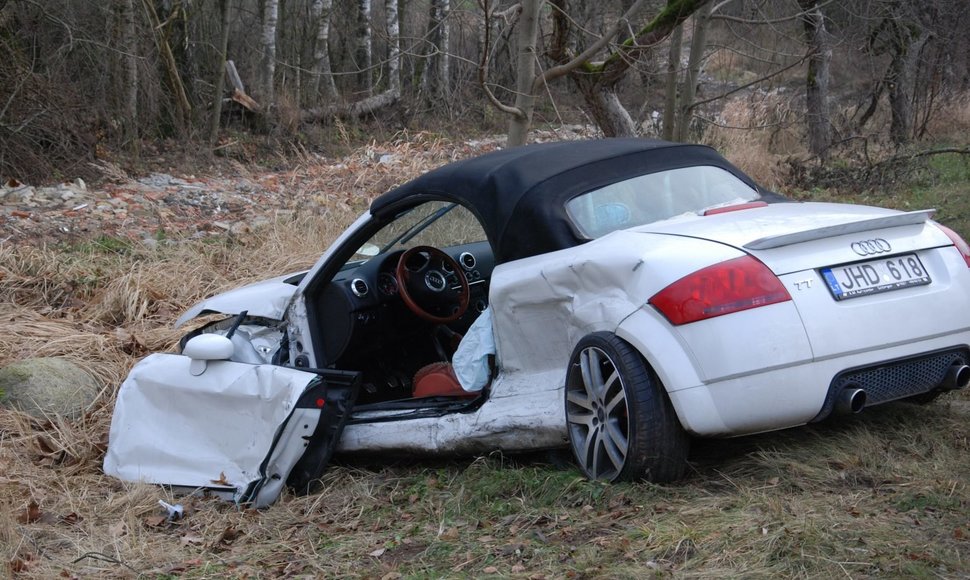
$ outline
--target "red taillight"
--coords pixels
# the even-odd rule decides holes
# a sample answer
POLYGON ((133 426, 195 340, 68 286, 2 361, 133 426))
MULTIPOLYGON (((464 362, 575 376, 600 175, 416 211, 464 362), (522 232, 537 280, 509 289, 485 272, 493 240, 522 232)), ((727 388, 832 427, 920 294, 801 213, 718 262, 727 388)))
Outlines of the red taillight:
POLYGON ((650 299, 649 303, 659 310, 673 325, 680 325, 758 307, 791 300, 790 295, 780 281, 763 263, 751 256, 743 256, 701 269, 671 284, 650 299))
POLYGON ((954 231, 947 227, 937 223, 936 225, 950 238, 956 248, 961 254, 968 267, 970 267, 970 246, 954 231))

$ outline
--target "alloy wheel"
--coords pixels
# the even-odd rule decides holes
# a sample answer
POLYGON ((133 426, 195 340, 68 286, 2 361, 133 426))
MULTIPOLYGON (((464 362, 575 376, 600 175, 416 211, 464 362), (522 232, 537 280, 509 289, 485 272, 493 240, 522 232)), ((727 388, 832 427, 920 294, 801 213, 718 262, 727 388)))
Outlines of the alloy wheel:
POLYGON ((566 386, 566 417, 575 456, 588 476, 595 479, 615 480, 625 465, 629 447, 630 428, 627 395, 621 375, 615 363, 606 352, 597 347, 589 346, 580 351, 577 362, 570 371, 566 386))

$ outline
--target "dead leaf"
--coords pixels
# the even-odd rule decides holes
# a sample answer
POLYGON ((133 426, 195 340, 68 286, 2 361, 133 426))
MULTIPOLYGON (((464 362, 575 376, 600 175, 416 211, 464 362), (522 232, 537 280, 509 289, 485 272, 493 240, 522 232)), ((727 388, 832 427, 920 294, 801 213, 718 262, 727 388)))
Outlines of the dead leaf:
POLYGON ((237 530, 230 526, 223 530, 219 537, 215 543, 219 545, 229 545, 238 538, 242 534, 237 530))
POLYGON ((124 534, 126 525, 124 521, 119 521, 109 526, 108 530, 110 535, 114 537, 118 537, 124 534))
POLYGON ((781 478, 777 477, 773 477, 769 479, 767 483, 770 485, 774 486, 779 484, 781 478))
POLYGON ((442 533, 439 537, 444 540, 457 540, 459 537, 459 532, 457 527, 452 527, 442 533))
POLYGON ((381 557, 386 551, 386 550, 387 549, 382 547, 369 553, 370 556, 377 558, 381 557))
POLYGON ((189 545, 201 545, 204 543, 204 539, 200 535, 193 533, 188 533, 180 538, 180 544, 184 546, 189 545))
POLYGON ((22 524, 33 523, 39 520, 43 515, 39 508, 39 506, 36 501, 31 500, 27 508, 18 516, 17 521, 22 524))
POLYGON ((524 565, 520 564, 516 564, 512 566, 511 571, 514 574, 518 574, 523 573, 526 569, 524 565))
POLYGON ((73 525, 79 523, 83 518, 76 513, 72 512, 60 518, 63 523, 73 525))
POLYGON ((226 476, 224 472, 220 472, 219 478, 214 480, 210 480, 211 484, 218 485, 224 486, 231 487, 231 484, 226 480, 226 476))
POLYGON ((37 443, 43 453, 51 454, 55 451, 54 447, 46 437, 42 435, 38 435, 36 438, 37 443))
POLYGON ((160 527, 168 521, 168 518, 165 516, 148 516, 143 519, 143 521, 147 527, 160 527))
POLYGON ((953 534, 954 538, 959 539, 964 539, 966 536, 966 534, 962 528, 956 528, 953 534))
POLYGON ((488 574, 497 574, 498 572, 498 568, 494 566, 489 566, 483 569, 483 573, 488 574))

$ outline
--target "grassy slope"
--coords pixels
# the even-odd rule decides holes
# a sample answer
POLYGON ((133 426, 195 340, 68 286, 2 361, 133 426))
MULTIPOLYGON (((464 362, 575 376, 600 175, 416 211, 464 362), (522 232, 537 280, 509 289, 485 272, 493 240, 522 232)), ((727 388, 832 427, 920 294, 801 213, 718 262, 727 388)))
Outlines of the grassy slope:
MULTIPOLYGON (((183 499, 188 517, 174 524, 161 520, 157 499, 176 500, 157 487, 122 484, 99 473, 113 396, 110 389, 83 422, 35 422, 13 413, 0 411, 0 558, 24 578, 79 577, 276 577, 285 575, 385 577, 481 576, 544 577, 744 576, 761 577, 964 577, 970 574, 970 430, 970 393, 951 394, 927 406, 890 404, 842 421, 734 440, 695 442, 692 474, 678 485, 589 483, 561 456, 418 461, 379 465, 344 458, 326 474, 324 491, 311 497, 288 497, 258 514, 212 499, 183 499)), ((350 208, 281 225, 253 238, 193 242, 151 249, 115 243, 44 249, 0 247, 0 315, 7 323, 0 337, 0 364, 29 355, 68 356, 84 364, 108 386, 117 385, 136 356, 171 346, 179 334, 169 328, 172 317, 199 297, 274 272, 303 268, 354 213, 350 208)), ((927 172, 908 193, 851 195, 852 200, 906 208, 939 207, 941 219, 968 235, 970 216, 964 195, 970 180, 965 164, 940 159, 937 172, 927 172)), ((832 200, 833 192, 812 191, 803 196, 832 200)), ((307 182, 307 191, 325 190, 326 184, 307 182)))

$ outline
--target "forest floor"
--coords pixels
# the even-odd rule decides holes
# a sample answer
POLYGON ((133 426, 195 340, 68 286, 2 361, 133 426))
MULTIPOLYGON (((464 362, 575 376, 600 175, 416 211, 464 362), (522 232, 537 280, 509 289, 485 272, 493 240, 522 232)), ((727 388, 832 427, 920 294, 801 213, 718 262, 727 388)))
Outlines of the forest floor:
MULTIPOLYGON (((35 356, 65 356, 89 370, 105 387, 99 399, 79 421, 35 419, 0 409, 0 577, 51 578, 506 577, 520 578, 767 577, 970 577, 970 392, 951 393, 927 405, 889 404, 843 420, 750 437, 694 442, 687 479, 669 486, 640 483, 609 485, 585 480, 567 457, 559 453, 414 461, 339 458, 325 475, 321 492, 301 498, 287 493, 274 505, 258 512, 212 498, 180 498, 157 486, 124 484, 100 471, 115 392, 131 365, 145 353, 171 349, 181 333, 170 328, 175 317, 202 297, 265 277, 309 267, 325 247, 377 195, 439 164, 496 148, 498 140, 451 142, 423 134, 403 140, 365 146, 333 159, 307 157, 283 169, 261 171, 231 161, 188 174, 160 165, 138 177, 105 163, 105 182, 95 187, 73 181, 48 188, 8 182, 0 195, 0 365, 35 356), (184 504, 186 517, 168 522, 157 501, 184 504)), ((797 194, 803 199, 846 199, 904 207, 936 207, 961 234, 968 236, 970 171, 963 160, 940 162, 933 177, 888 195, 821 190, 797 194)))

